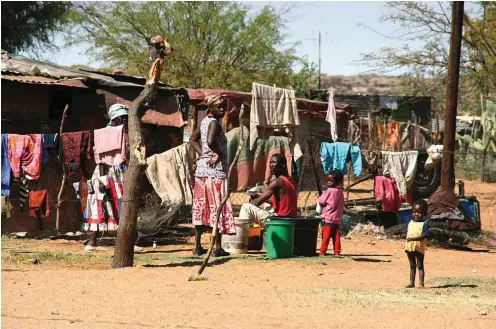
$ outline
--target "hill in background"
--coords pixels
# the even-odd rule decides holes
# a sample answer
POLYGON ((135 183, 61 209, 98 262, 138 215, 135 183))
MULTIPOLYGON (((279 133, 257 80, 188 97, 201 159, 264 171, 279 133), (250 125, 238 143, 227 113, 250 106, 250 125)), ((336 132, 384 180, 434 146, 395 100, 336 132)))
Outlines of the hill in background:
POLYGON ((357 94, 380 95, 394 95, 398 93, 401 82, 401 76, 395 76, 364 75, 350 76, 335 75, 331 76, 323 74, 321 80, 322 89, 332 88, 335 94, 346 94, 350 95, 357 94))

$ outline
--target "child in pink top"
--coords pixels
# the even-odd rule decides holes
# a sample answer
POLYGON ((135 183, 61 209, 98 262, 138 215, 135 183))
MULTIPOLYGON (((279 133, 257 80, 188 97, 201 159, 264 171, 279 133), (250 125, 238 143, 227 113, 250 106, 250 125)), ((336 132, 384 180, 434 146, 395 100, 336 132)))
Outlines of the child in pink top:
POLYGON ((344 207, 344 196, 342 188, 343 174, 340 170, 334 170, 326 177, 328 189, 320 196, 319 201, 322 208, 322 215, 323 219, 322 226, 322 243, 320 249, 320 256, 325 256, 329 243, 332 237, 333 245, 334 255, 340 255, 341 251, 340 236, 340 232, 339 230, 342 218, 344 207))

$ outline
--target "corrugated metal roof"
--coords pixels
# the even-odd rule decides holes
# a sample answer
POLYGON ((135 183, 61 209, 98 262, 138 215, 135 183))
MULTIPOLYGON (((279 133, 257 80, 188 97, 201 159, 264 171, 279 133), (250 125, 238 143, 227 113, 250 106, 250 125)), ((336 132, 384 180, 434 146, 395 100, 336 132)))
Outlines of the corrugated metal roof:
MULTIPOLYGON (((459 131, 464 129, 468 129, 472 127, 472 124, 467 123, 465 122, 461 122, 457 120, 456 125, 456 131, 459 131)), ((431 129, 432 131, 436 131, 437 120, 436 119, 432 119, 431 122, 431 129)), ((439 122, 439 131, 442 132, 444 131, 444 120, 440 119, 439 122)))
POLYGON ((61 80, 44 77, 38 76, 28 76, 6 75, 2 75, 1 78, 6 80, 19 82, 21 83, 36 84, 55 85, 59 85, 80 88, 88 88, 82 81, 74 79, 69 79, 61 80))

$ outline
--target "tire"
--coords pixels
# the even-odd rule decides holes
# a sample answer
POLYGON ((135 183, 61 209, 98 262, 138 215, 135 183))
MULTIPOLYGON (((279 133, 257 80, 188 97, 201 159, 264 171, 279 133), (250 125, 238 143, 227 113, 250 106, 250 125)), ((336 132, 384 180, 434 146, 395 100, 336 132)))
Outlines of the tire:
POLYGON ((415 178, 412 189, 413 195, 414 200, 421 198, 427 198, 431 195, 436 191, 440 184, 441 178, 441 162, 433 169, 429 171, 425 171, 425 163, 429 157, 425 151, 419 151, 419 155, 417 161, 417 170, 415 178))

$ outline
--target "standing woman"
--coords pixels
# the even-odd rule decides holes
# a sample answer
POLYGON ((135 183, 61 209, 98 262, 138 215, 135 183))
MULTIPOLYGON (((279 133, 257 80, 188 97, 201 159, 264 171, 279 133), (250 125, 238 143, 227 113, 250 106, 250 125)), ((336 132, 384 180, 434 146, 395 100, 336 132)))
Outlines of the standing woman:
MULTIPOLYGON (((198 256, 206 252, 201 245, 201 236, 205 227, 213 227, 215 223, 217 210, 227 191, 228 184, 227 179, 228 166, 227 155, 227 139, 221 125, 220 120, 225 116, 224 99, 217 95, 211 95, 204 98, 208 108, 206 112, 207 116, 202 120, 199 127, 193 133, 190 138, 190 144, 200 156, 197 161, 192 210, 192 220, 195 227, 195 247, 192 254, 198 256)), ((229 199, 222 210, 218 226, 219 230, 215 243, 216 248, 213 254, 216 257, 229 255, 221 247, 221 234, 235 234, 235 224, 231 203, 229 199)))

